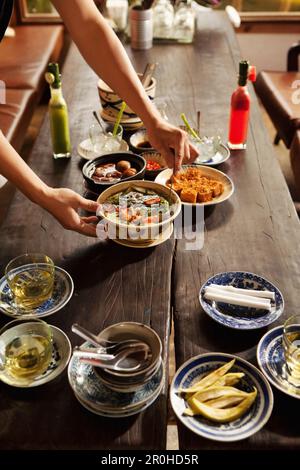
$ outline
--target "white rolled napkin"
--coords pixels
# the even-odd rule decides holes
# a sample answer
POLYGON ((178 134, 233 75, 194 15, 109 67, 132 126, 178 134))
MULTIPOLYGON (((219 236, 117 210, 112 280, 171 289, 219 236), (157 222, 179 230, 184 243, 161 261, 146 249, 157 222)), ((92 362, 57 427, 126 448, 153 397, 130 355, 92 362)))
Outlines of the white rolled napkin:
POLYGON ((228 291, 239 294, 265 298, 275 301, 275 292, 270 291, 266 290, 256 290, 237 288, 231 285, 225 285, 211 284, 206 288, 213 288, 217 289, 221 291, 228 291))
POLYGON ((258 297, 244 295, 235 293, 228 291, 223 291, 219 289, 211 288, 209 285, 205 290, 204 297, 205 299, 239 306, 267 310, 271 310, 271 300, 258 297))

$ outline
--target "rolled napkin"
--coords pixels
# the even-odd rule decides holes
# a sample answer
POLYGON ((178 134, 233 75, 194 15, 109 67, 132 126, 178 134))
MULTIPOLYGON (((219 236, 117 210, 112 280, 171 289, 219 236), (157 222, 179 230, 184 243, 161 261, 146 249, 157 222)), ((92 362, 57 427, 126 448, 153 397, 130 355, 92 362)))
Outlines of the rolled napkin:
POLYGON ((239 294, 265 298, 275 301, 275 292, 270 291, 266 290, 256 290, 237 288, 231 285, 225 285, 211 284, 206 288, 213 288, 224 291, 228 291, 239 294))
POLYGON ((219 289, 210 288, 210 286, 205 289, 204 298, 208 300, 212 300, 217 302, 221 302, 229 304, 236 305, 244 307, 257 308, 255 309, 271 310, 271 300, 258 297, 244 295, 238 294, 228 291, 223 291, 219 289))

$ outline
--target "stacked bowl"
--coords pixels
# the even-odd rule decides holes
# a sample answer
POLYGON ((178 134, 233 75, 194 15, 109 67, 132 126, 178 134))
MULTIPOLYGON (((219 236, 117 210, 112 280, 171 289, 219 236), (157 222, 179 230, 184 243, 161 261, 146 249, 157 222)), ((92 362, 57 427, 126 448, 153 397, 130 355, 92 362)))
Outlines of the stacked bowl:
MULTIPOLYGON (((104 120, 111 123, 114 123, 122 104, 123 99, 109 87, 101 78, 98 82, 98 90, 100 101, 102 106, 102 110, 101 115, 104 120)), ((134 112, 129 106, 126 106, 121 120, 121 124, 125 130, 132 130, 137 129, 143 126, 143 124, 140 118, 134 112)), ((156 80, 152 77, 150 84, 145 89, 149 99, 153 100, 155 96, 156 84, 156 80)), ((141 78, 142 74, 137 75, 141 78)))
MULTIPOLYGON (((68 372, 69 382, 79 402, 86 408, 93 413, 108 417, 126 417, 141 412, 153 403, 159 395, 162 389, 164 381, 164 373, 161 355, 162 351, 162 345, 160 339, 154 330, 143 324, 132 322, 122 322, 109 327, 102 331, 98 336, 98 340, 119 341, 132 339, 144 342, 150 347, 149 360, 144 368, 136 371, 125 371, 96 367, 83 362, 77 357, 73 356, 70 362, 68 372)), ((88 347, 90 343, 85 343, 83 347, 88 347)))

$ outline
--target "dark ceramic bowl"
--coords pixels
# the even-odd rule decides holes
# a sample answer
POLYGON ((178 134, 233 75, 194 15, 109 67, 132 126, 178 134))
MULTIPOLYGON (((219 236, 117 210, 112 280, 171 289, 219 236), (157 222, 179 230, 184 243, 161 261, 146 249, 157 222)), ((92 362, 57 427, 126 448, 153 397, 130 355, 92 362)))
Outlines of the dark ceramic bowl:
POLYGON ((167 165, 163 157, 159 152, 155 151, 146 151, 141 154, 141 156, 146 160, 146 164, 149 161, 153 161, 158 163, 161 167, 159 169, 155 170, 148 170, 146 167, 145 178, 147 179, 154 180, 160 172, 166 169, 167 165))
POLYGON ((118 183, 136 179, 137 180, 142 180, 144 176, 146 167, 146 162, 144 158, 139 155, 134 154, 130 152, 116 152, 114 153, 106 154, 89 161, 83 166, 82 171, 85 180, 88 188, 95 193, 99 194, 106 189, 118 183), (95 170, 95 168, 101 164, 112 163, 116 163, 121 160, 126 160, 130 162, 132 168, 136 168, 137 172, 135 175, 129 177, 123 178, 119 181, 115 182, 97 182, 93 180, 92 176, 95 170))

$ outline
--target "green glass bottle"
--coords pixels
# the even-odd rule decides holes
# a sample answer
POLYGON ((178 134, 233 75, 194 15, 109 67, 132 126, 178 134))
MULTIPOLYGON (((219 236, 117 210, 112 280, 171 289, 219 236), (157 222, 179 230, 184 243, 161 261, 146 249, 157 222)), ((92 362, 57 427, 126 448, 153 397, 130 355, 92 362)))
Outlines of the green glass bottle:
POLYGON ((48 66, 47 72, 45 77, 50 86, 51 96, 49 103, 49 112, 50 126, 53 150, 53 156, 55 159, 60 158, 67 158, 71 157, 71 146, 67 105, 63 96, 61 84, 61 76, 59 72, 59 65, 56 63, 50 63, 48 66))

